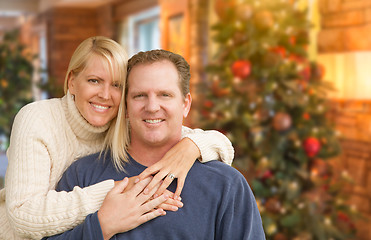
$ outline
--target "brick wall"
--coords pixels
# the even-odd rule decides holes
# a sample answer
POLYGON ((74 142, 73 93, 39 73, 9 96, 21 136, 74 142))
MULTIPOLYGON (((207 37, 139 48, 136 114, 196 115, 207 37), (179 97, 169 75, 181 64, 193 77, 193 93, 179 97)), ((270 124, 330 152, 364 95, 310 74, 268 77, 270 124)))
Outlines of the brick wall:
POLYGON ((59 84, 63 85, 66 72, 70 58, 73 52, 82 41, 88 37, 96 35, 98 34, 97 15, 95 9, 64 8, 57 8, 49 10, 45 13, 44 18, 47 23, 47 28, 48 68, 49 74, 56 79, 59 84))
POLYGON ((319 0, 319 8, 321 15, 321 29, 318 40, 319 53, 337 52, 358 51, 371 50, 371 0, 319 0))
MULTIPOLYGON (((333 108, 330 114, 330 116, 340 134, 340 141, 342 149, 342 153, 338 158, 334 159, 335 174, 348 173, 355 183, 343 190, 350 196, 350 204, 354 205, 367 218, 371 218, 371 137, 371 101, 341 101, 339 100, 332 103, 333 108)), ((358 237, 359 240, 367 240, 371 239, 371 230, 369 221, 360 221, 357 223, 358 237)))
MULTIPOLYGON (((336 129, 341 133, 340 138, 342 149, 342 154, 334 162, 337 173, 346 172, 354 179, 354 185, 350 188, 344 188, 350 197, 350 204, 355 205, 360 212, 363 213, 366 218, 371 219, 371 113, 371 100, 360 100, 342 99, 340 100, 333 100, 333 108, 330 115, 335 124, 336 129)), ((361 52, 371 51, 371 0, 319 0, 319 8, 321 15, 321 30, 318 36, 318 55, 339 54, 355 54, 361 52)), ((370 220, 357 222, 358 240, 367 240, 371 239, 371 222, 370 220)), ((356 75, 346 81, 356 82, 356 75)))

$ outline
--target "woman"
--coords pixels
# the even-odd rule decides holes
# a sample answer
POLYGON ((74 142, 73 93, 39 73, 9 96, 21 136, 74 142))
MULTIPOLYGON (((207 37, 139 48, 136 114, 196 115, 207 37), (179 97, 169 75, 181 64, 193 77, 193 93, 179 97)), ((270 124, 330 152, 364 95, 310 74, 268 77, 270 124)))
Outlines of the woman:
MULTIPOLYGON (((97 152, 110 147, 120 100, 125 84, 127 57, 125 52, 120 45, 113 41, 104 37, 92 37, 82 42, 72 56, 67 72, 65 82, 65 96, 60 99, 52 99, 32 103, 22 108, 15 118, 8 151, 8 167, 5 180, 5 187, 0 193, 0 239, 40 238, 61 233, 81 223, 87 215, 98 210, 107 194, 115 185, 114 180, 108 180, 83 189, 77 187, 71 192, 55 192, 55 187, 62 174, 71 163, 80 157, 97 152)), ((141 175, 138 179, 144 179, 148 174, 157 173, 145 192, 150 192, 158 183, 160 179, 169 174, 175 175, 180 183, 176 191, 179 196, 186 175, 193 163, 193 156, 201 157, 203 162, 214 159, 218 156, 225 162, 230 164, 233 157, 233 148, 225 136, 217 132, 207 132, 185 129, 184 134, 185 138, 168 153, 158 164, 154 165, 141 175)), ((165 178, 164 185, 169 184, 173 178, 165 178)), ((119 138, 124 139, 121 145, 126 147, 128 138, 119 138)), ((167 187, 161 186, 162 190, 167 187)))

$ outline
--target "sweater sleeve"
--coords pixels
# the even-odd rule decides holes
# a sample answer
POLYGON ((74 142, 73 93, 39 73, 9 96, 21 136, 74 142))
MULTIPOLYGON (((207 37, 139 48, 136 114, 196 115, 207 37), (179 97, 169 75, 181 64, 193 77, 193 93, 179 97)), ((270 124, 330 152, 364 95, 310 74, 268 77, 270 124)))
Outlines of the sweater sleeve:
POLYGON ((61 234, 46 238, 42 239, 57 240, 70 240, 74 239, 85 240, 92 240, 90 239, 99 240, 103 240, 103 235, 97 214, 97 212, 94 213, 87 216, 84 222, 73 229, 65 232, 61 234))
MULTIPOLYGON (((61 234, 56 235, 45 239, 55 240, 78 239, 84 240, 97 239, 95 240, 101 239, 103 240, 103 234, 100 225, 97 213, 96 211, 94 214, 89 214, 81 224, 72 229, 61 234)), ((83 181, 84 177, 81 178, 81 175, 79 175, 78 165, 76 162, 70 166, 64 173, 56 188, 57 191, 64 191, 68 192, 79 186, 82 187, 86 184, 83 181)))
MULTIPOLYGON (((7 215, 11 226, 17 235, 24 238, 40 238, 60 233, 73 228, 82 222, 88 214, 92 213, 98 210, 108 192, 114 187, 114 180, 109 180, 84 188, 75 187, 72 192, 56 192, 51 182, 55 183, 59 179, 51 179, 53 175, 50 173, 55 169, 62 171, 66 166, 53 166, 58 164, 62 165, 67 163, 53 162, 48 143, 55 141, 56 137, 51 135, 55 134, 47 124, 51 124, 49 119, 42 115, 42 111, 36 111, 27 107, 21 110, 16 116, 10 141, 10 145, 7 153, 9 161, 7 171, 5 183, 6 195, 6 205, 7 215)), ((65 136, 58 136, 59 139, 65 136)))
POLYGON ((204 163, 213 160, 219 160, 231 166, 234 156, 234 149, 230 141, 226 136, 219 132, 214 130, 209 130, 205 131, 201 129, 191 129, 187 127, 183 126, 182 129, 182 137, 187 137, 193 141, 199 149, 201 153, 201 157, 200 161, 204 163))

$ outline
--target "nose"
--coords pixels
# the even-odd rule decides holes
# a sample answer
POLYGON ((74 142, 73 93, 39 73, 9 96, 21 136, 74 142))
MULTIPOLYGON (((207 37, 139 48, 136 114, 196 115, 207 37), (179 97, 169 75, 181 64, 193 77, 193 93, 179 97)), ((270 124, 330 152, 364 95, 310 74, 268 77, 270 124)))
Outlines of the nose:
POLYGON ((147 99, 145 106, 145 110, 149 112, 156 112, 160 110, 160 104, 156 97, 152 96, 149 96, 147 99))
POLYGON ((98 97, 99 97, 106 100, 110 99, 111 93, 110 86, 107 86, 105 85, 101 87, 99 93, 98 92, 98 97))

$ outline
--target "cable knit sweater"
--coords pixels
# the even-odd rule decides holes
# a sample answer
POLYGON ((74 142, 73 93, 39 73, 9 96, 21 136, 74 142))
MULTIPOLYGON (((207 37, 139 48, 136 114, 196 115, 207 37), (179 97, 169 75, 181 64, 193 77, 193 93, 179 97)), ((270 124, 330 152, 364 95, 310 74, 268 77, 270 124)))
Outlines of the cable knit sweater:
MULTIPOLYGON (((63 173, 77 158, 100 151, 108 125, 101 127, 95 127, 89 124, 79 113, 70 94, 68 93, 62 98, 39 101, 29 104, 21 109, 15 118, 8 151, 8 166, 5 179, 5 188, 0 191, 0 239, 39 239, 43 237, 61 233, 76 226, 82 222, 87 215, 98 210, 107 194, 114 186, 114 180, 107 180, 85 188, 75 187, 72 192, 55 192, 55 187, 63 173)), ((234 151, 230 141, 222 134, 216 131, 204 131, 199 129, 195 130, 183 127, 183 137, 189 137, 200 148, 202 162, 219 159, 228 164, 232 162, 234 151)))

